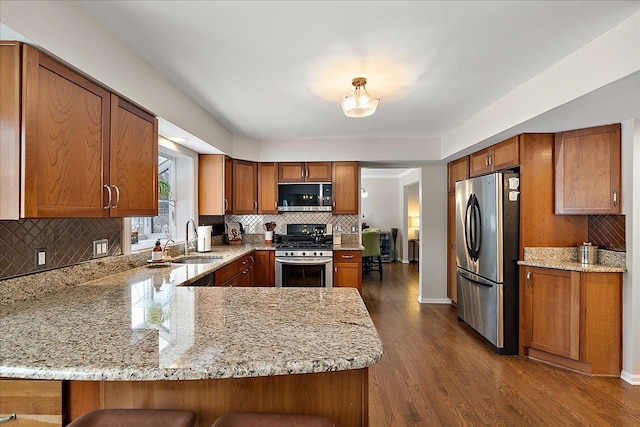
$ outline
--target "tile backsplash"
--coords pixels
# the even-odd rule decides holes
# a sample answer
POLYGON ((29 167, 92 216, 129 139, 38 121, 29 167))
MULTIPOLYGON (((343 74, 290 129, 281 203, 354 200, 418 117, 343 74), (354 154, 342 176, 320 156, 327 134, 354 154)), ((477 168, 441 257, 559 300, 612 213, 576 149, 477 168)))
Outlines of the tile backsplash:
POLYGON ((339 225, 343 233, 350 233, 353 226, 357 232, 358 226, 358 215, 334 215, 330 212, 284 212, 284 213, 273 215, 226 215, 227 221, 240 222, 243 226, 245 234, 262 234, 264 231, 264 224, 270 222, 276 222, 276 227, 275 232, 278 234, 286 234, 286 228, 287 224, 301 224, 305 223, 322 224, 332 224, 334 228, 339 225))
POLYGON ((590 215, 588 219, 588 238, 590 242, 602 248, 617 251, 626 251, 625 228, 625 215, 590 215))
POLYGON ((65 219, 26 219, 14 221, 0 221, 0 279, 22 275, 40 271, 58 268, 87 261, 93 258, 93 240, 108 239, 108 255, 118 255, 122 253, 120 238, 121 234, 122 220, 117 218, 67 218, 65 219), (35 268, 35 252, 36 248, 46 248, 46 264, 41 267, 35 268))

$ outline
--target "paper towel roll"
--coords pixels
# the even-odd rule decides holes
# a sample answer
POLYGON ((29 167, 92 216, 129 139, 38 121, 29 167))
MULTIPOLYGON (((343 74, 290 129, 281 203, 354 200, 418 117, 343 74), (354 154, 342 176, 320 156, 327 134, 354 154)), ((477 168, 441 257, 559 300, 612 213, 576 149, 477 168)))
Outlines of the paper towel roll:
POLYGON ((211 251, 211 240, 212 226, 198 226, 197 231, 198 235, 197 246, 197 252, 207 252, 211 251))

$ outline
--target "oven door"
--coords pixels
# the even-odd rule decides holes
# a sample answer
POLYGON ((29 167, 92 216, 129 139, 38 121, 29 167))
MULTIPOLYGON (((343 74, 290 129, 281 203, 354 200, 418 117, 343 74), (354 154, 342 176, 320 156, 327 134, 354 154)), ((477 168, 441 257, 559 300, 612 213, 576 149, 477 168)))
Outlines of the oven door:
POLYGON ((276 287, 322 287, 329 288, 333 287, 333 257, 275 257, 276 287))

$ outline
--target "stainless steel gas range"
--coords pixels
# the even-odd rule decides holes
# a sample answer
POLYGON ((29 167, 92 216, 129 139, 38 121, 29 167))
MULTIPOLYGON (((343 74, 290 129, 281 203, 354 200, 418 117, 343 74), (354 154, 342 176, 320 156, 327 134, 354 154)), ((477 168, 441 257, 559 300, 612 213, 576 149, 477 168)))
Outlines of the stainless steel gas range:
POLYGON ((276 287, 324 287, 328 288, 333 286, 333 250, 330 238, 326 236, 326 224, 287 224, 287 234, 282 236, 283 242, 276 248, 275 257, 276 287))

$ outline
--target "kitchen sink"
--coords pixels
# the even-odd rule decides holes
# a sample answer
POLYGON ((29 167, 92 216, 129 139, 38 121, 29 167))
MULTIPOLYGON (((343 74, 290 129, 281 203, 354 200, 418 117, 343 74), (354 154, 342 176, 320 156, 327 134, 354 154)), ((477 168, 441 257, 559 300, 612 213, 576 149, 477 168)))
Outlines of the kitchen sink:
POLYGON ((215 261, 215 260, 219 260, 223 258, 222 256, 211 256, 209 257, 192 257, 184 258, 172 261, 172 263, 185 264, 202 264, 211 263, 215 261))

